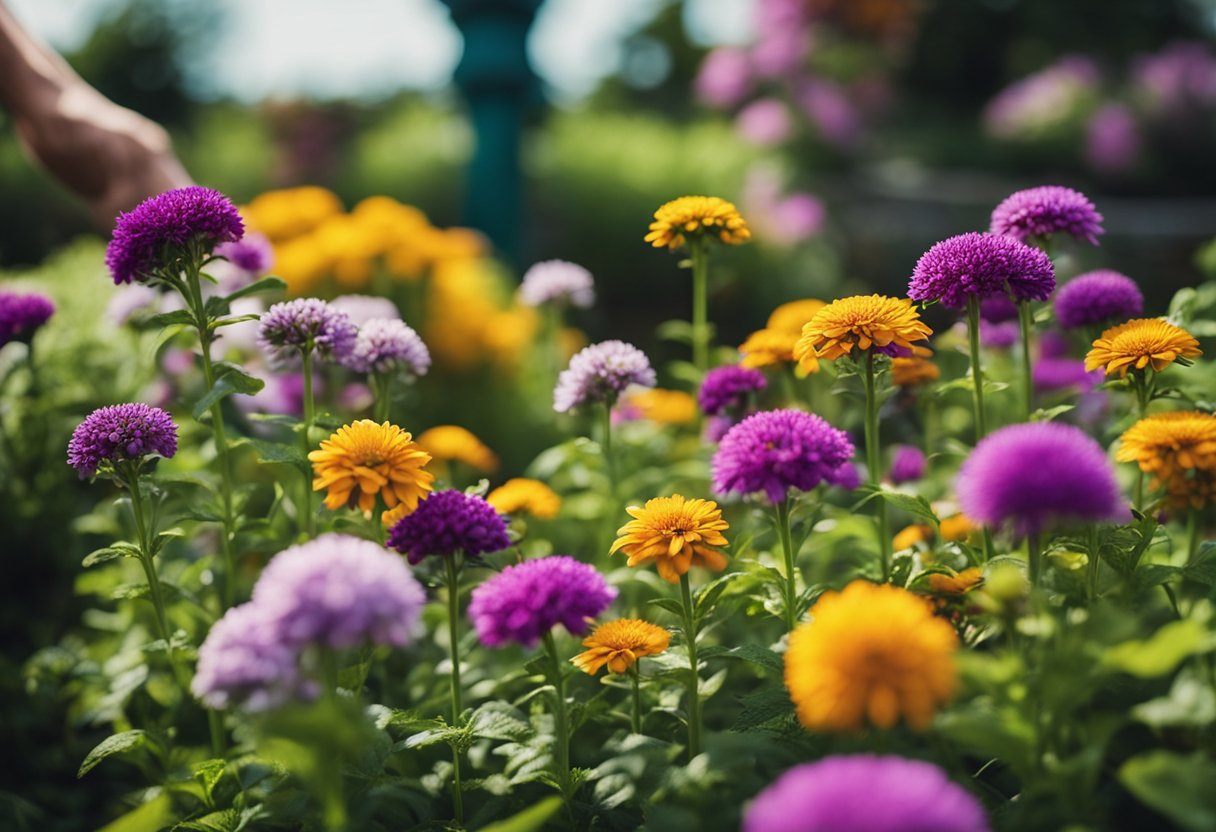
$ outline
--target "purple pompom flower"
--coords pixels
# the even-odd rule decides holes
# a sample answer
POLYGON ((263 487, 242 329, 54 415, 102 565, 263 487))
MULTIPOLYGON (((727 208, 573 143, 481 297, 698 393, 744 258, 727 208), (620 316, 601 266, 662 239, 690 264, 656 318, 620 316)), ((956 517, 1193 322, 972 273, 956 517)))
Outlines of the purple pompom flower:
POLYGON ((900 444, 892 447, 892 460, 888 474, 890 482, 895 485, 899 485, 921 479, 924 475, 926 467, 926 459, 924 453, 919 449, 913 446, 900 444))
POLYGON ((220 243, 215 247, 214 254, 225 259, 233 267, 243 272, 250 278, 256 278, 267 273, 273 265, 273 247, 264 235, 257 233, 249 233, 239 240, 220 243))
POLYGON ((406 555, 411 564, 418 564, 429 555, 450 556, 459 551, 469 558, 506 549, 510 544, 504 519, 492 506, 481 497, 454 490, 435 491, 417 504, 417 508, 399 520, 389 532, 388 546, 406 555))
POLYGON ((856 464, 850 461, 845 463, 825 478, 825 482, 833 486, 849 491, 858 489, 862 482, 860 472, 856 464))
POLYGON ((322 300, 315 298, 303 298, 273 304, 261 318, 257 338, 258 344, 267 354, 272 365, 281 369, 289 369, 298 365, 301 353, 306 350, 327 359, 342 361, 348 358, 356 343, 357 329, 346 314, 322 300))
POLYGON ((987 832, 990 828, 981 803, 965 789, 950 780, 942 769, 930 763, 898 757, 861 754, 834 756, 792 768, 755 797, 745 812, 741 832, 942 832, 987 832))
POLYGON ((1089 199, 1079 192, 1062 186, 1043 186, 1015 192, 1005 199, 994 209, 991 219, 991 232, 1023 241, 1046 240, 1063 233, 1098 246, 1097 237, 1104 232, 1101 223, 1103 219, 1089 199))
POLYGON ((280 641, 298 648, 314 645, 343 649, 365 644, 405 646, 411 643, 425 602, 425 592, 400 558, 371 541, 343 534, 329 533, 282 551, 271 559, 254 587, 252 603, 260 607, 280 641))
POLYGON ((512 641, 531 648, 557 624, 561 624, 573 635, 582 635, 588 628, 588 622, 605 611, 617 596, 617 590, 609 586, 596 568, 564 555, 556 555, 532 560, 509 566, 474 589, 468 611, 482 644, 493 648, 512 641))
POLYGON ((244 226, 238 211, 229 199, 217 191, 199 186, 190 186, 167 191, 144 201, 130 212, 120 214, 105 256, 105 261, 116 284, 150 280, 161 268, 176 272, 180 270, 182 258, 188 255, 190 246, 197 246, 201 255, 211 253, 218 244, 240 240, 244 234, 244 226))
POLYGON ((985 349, 1000 350, 1009 350, 1018 342, 1020 335, 1020 328, 1017 321, 1007 321, 996 324, 992 324, 981 321, 980 328, 980 343, 985 349))
POLYGON ((367 321, 359 327, 355 344, 343 361, 344 365, 358 372, 371 373, 386 373, 400 370, 414 378, 425 375, 431 364, 431 358, 427 347, 415 330, 398 318, 380 318, 367 321))
POLYGON ((646 355, 633 345, 617 340, 608 340, 588 346, 573 356, 567 369, 561 372, 554 393, 554 411, 567 412, 590 403, 604 403, 613 404, 624 390, 631 385, 654 387, 656 376, 646 355))
POLYGON ((1090 326, 1101 326, 1138 317, 1143 313, 1144 303, 1143 295, 1134 280, 1118 272, 1109 270, 1096 270, 1077 276, 1062 286, 1054 299, 1054 307, 1057 323, 1068 330, 1090 326))
POLYGON ((43 295, 35 293, 24 295, 0 292, 0 347, 12 341, 20 341, 28 343, 36 330, 46 323, 55 312, 55 307, 52 301, 43 295))
POLYGON ((731 428, 723 438, 712 462, 714 490, 719 494, 764 492, 770 502, 777 503, 785 499, 790 489, 810 491, 823 481, 834 482, 840 468, 851 460, 855 449, 846 433, 833 427, 819 416, 792 409, 758 412, 731 428))
POLYGON ((219 710, 238 705, 250 711, 262 711, 275 707, 296 696, 303 695, 308 689, 300 677, 297 648, 281 640, 275 623, 260 604, 248 603, 230 609, 211 629, 199 649, 197 667, 191 686, 193 693, 210 708, 219 710))
POLYGON ((964 514, 991 527, 1009 525, 1020 535, 1035 534, 1053 525, 1070 523, 1117 522, 1129 519, 1128 509, 1118 487, 1113 468, 1102 446, 1077 427, 1060 423, 1041 422, 1012 425, 993 432, 979 443, 962 466, 955 485, 964 514))
POLYGON ((1084 361, 1057 357, 1040 357, 1033 367, 1032 378, 1035 389, 1041 392, 1053 392, 1074 389, 1087 391, 1102 383, 1105 372, 1100 368, 1092 372, 1086 372, 1084 361))
POLYGON ((998 324, 1018 320, 1018 310, 1016 305, 1007 295, 1001 294, 982 299, 980 305, 980 316, 983 321, 994 324, 998 324))
POLYGON ((131 403, 108 406, 95 410, 75 429, 68 446, 68 462, 78 473, 81 479, 93 476, 103 464, 114 465, 129 461, 137 461, 154 454, 171 459, 177 451, 177 428, 169 414, 164 410, 141 403, 131 403))
POLYGON ((1057 285, 1052 262, 1046 254, 1013 238, 986 233, 969 232, 939 242, 923 254, 916 265, 909 287, 908 296, 916 301, 939 301, 951 309, 965 309, 969 296, 981 300, 1004 293, 1017 301, 1046 300, 1057 285))
POLYGON ((369 295, 350 294, 336 297, 329 302, 332 307, 346 313, 353 323, 358 327, 373 319, 395 319, 400 318, 400 313, 395 303, 387 298, 369 295))
POLYGON ((759 370, 737 366, 727 366, 711 369, 706 373, 698 394, 698 402, 703 412, 708 416, 716 416, 726 412, 741 410, 746 404, 750 394, 764 390, 767 384, 764 376, 759 370))
POLYGON ((579 308, 590 308, 594 303, 595 295, 592 275, 587 269, 577 264, 560 260, 549 260, 536 263, 525 272, 518 293, 520 302, 528 306, 536 307, 548 303, 564 304, 579 308))

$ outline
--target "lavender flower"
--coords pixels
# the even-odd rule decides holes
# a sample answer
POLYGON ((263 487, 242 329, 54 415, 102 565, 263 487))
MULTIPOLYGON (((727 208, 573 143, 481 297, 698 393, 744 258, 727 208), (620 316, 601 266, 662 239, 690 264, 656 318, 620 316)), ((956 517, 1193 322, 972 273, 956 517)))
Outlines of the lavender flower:
POLYGON ((736 366, 713 368, 706 373, 698 394, 698 402, 703 412, 708 416, 719 416, 725 411, 739 411, 746 405, 750 394, 764 390, 767 384, 764 375, 758 370, 736 366))
POLYGON ((793 129, 793 121, 785 104, 777 99, 767 98, 754 101, 742 109, 736 118, 736 131, 745 141, 758 146, 770 146, 779 144, 788 139, 793 129))
POLYGON ((239 240, 220 243, 214 250, 215 255, 223 258, 234 267, 254 278, 267 273, 273 265, 273 249, 269 241, 264 235, 257 233, 249 233, 239 240))
POLYGON ((510 546, 506 525, 501 515, 481 497, 454 490, 435 491, 417 504, 417 508, 397 522, 389 533, 388 546, 406 555, 411 564, 418 564, 428 555, 450 556, 459 551, 469 558, 503 550, 510 546))
POLYGON ((350 294, 337 297, 330 301, 330 306, 345 313, 356 326, 361 326, 373 319, 393 319, 400 318, 400 314, 395 303, 387 298, 368 295, 350 294))
POLYGON ((999 324, 1011 321, 1016 321, 1018 317, 1018 310, 1016 304, 1009 298, 1004 293, 983 299, 980 304, 980 316, 983 321, 994 324, 999 324))
POLYGON ((994 233, 1022 240, 1047 240, 1058 234, 1066 234, 1094 245, 1098 244, 1097 236, 1103 233, 1102 217, 1089 199, 1079 192, 1062 186, 1043 186, 1015 192, 1000 203, 992 213, 990 230, 994 233))
POLYGON ((595 296, 592 274, 582 266, 562 260, 549 260, 536 263, 525 272, 518 294, 520 302, 528 306, 536 307, 547 303, 564 304, 579 308, 589 308, 594 304, 595 296))
POLYGON ((1138 317, 1142 314, 1144 306, 1143 296, 1136 282, 1121 273, 1109 270, 1096 270, 1077 276, 1061 287, 1054 300, 1054 307, 1057 323, 1067 329, 1106 325, 1138 317))
POLYGON ((1055 129, 1072 117, 1074 113, 1093 92, 1100 80, 1098 69, 1092 60, 1078 55, 1067 55, 1049 67, 1028 75, 1000 91, 988 104, 983 115, 985 127, 992 134, 1003 139, 1035 138, 1055 129))
POLYGON ((698 98, 711 106, 721 109, 732 107, 743 99, 748 93, 752 85, 750 61, 745 51, 735 47, 720 47, 711 51, 702 62, 695 80, 694 87, 698 98))
POLYGON ((614 403, 623 391, 631 385, 653 387, 657 379, 646 355, 634 346, 618 340, 609 340, 588 346, 573 356, 567 369, 560 374, 554 393, 554 411, 566 412, 590 403, 614 403))
POLYGON ((1032 378, 1035 389, 1041 392, 1053 392, 1074 389, 1089 390, 1102 383, 1105 372, 1100 368, 1092 372, 1086 372, 1084 361, 1057 357, 1040 357, 1033 367, 1032 378))
POLYGON ((556 555, 509 566, 474 589, 468 611, 482 644, 495 647, 512 641, 531 648, 557 624, 562 624, 571 634, 580 635, 587 631, 589 621, 604 612, 616 597, 617 590, 609 586, 595 568, 564 555, 556 555))
POLYGON ((898 485, 922 479, 926 468, 926 459, 924 453, 918 448, 908 445, 895 445, 892 449, 892 460, 888 474, 891 484, 898 485))
POLYGON ((979 443, 962 466, 955 485, 964 514, 989 526, 1011 525, 1018 534, 1036 533, 1050 526, 1072 522, 1125 521, 1130 515, 1118 488, 1113 468, 1102 447, 1080 429, 1066 424, 1039 422, 1012 425, 993 432, 979 443))
POLYGON ((52 301, 43 295, 34 293, 25 295, 0 292, 0 347, 12 341, 20 341, 28 343, 36 330, 46 323, 55 312, 55 307, 52 301))
POLYGON ((356 343, 357 329, 346 314, 322 300, 314 298, 304 298, 273 304, 261 318, 257 339, 259 345, 267 354, 272 365, 284 369, 295 367, 303 350, 309 350, 325 358, 341 361, 348 358, 356 343))
POLYGON ((192 692, 208 707, 219 710, 239 705, 250 711, 264 711, 308 690, 300 678, 297 648, 280 640, 276 622, 269 618, 261 605, 249 603, 231 609, 212 627, 198 652, 197 670, 191 684, 192 692))
POLYGON ((415 378, 425 375, 431 364, 431 357, 425 344, 415 331, 398 318, 384 319, 370 319, 360 326, 354 346, 342 363, 357 372, 372 373, 384 373, 400 370, 415 378))
POLYGON ((204 255, 211 252, 218 244, 240 240, 244 234, 244 225, 236 208, 225 196, 214 190, 197 185, 167 191, 144 201, 130 212, 120 214, 105 256, 106 263, 116 284, 153 279, 158 269, 179 270, 189 247, 196 244, 204 255))
POLYGON ((861 474, 854 462, 846 462, 826 477, 824 481, 833 486, 849 491, 857 489, 861 484, 861 474))
POLYGON ((280 642, 299 648, 310 644, 342 649, 367 644, 405 646, 411 643, 425 602, 425 593, 401 559, 371 541, 347 535, 331 533, 282 551, 272 558, 254 587, 252 603, 260 607, 280 642))
POLYGON ((949 779, 943 770, 929 763, 892 756, 859 754, 834 756, 792 768, 762 792, 747 806, 741 832, 942 832, 987 832, 990 828, 980 801, 949 779))
POLYGON ((731 492, 746 494, 763 491, 772 504, 784 500, 791 488, 801 491, 813 490, 821 481, 834 482, 840 468, 852 459, 854 448, 845 432, 835 429, 819 416, 791 409, 758 412, 731 428, 721 442, 712 462, 714 490, 721 494, 731 492))
POLYGON ((968 297, 973 296, 980 300, 1000 294, 1011 295, 1014 300, 1047 300, 1056 284, 1052 262, 1046 254, 1013 238, 987 233, 970 232, 941 241, 924 253, 916 264, 907 295, 916 301, 939 301, 950 309, 966 308, 968 297))
POLYGON ((116 465, 128 461, 137 461, 153 454, 172 459, 177 449, 177 429, 169 414, 161 409, 140 403, 131 403, 103 407, 92 412, 74 431, 68 446, 68 464, 75 468, 81 479, 94 476, 102 465, 116 465))
POLYGON ((996 325, 981 321, 980 328, 980 341, 982 346, 987 349, 998 350, 1007 350, 1012 348, 1018 341, 1020 337, 1020 328, 1017 321, 1007 321, 996 325))
POLYGON ((1090 167, 1099 173, 1120 174, 1133 169, 1139 157, 1142 143, 1140 130, 1133 112, 1124 104, 1112 102, 1102 106, 1090 117, 1086 129, 1085 158, 1090 167))

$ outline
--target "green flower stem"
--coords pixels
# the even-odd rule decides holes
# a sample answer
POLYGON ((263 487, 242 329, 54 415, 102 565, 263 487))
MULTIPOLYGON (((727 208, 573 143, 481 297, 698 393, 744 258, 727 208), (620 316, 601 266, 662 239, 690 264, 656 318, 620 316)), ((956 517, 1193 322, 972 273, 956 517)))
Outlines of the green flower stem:
POLYGON ((1187 554, 1188 552, 1187 563, 1189 564, 1193 563, 1198 552, 1201 531, 1200 514, 1197 509, 1192 508, 1188 511, 1187 524, 1187 554))
POLYGON ((1037 532, 1027 535, 1027 553, 1029 580, 1032 588, 1038 588, 1041 574, 1042 560, 1041 542, 1037 532))
POLYGON ((1024 421, 1029 421, 1033 408, 1033 370, 1030 343, 1033 324, 1030 302, 1023 300, 1018 303, 1018 307, 1022 354, 1022 373, 1024 408, 1024 421))
POLYGON ((694 364, 700 377, 704 376, 708 369, 709 343, 709 333, 707 321, 707 309, 708 275, 709 267, 708 252, 704 241, 694 239, 689 242, 689 248, 692 265, 693 297, 692 343, 694 364))
POLYGON ((392 390, 391 385, 392 379, 390 374, 386 373, 375 372, 369 377, 374 398, 373 418, 379 425, 390 419, 392 390))
POLYGON ((1089 559, 1088 570, 1088 598, 1091 603, 1097 599, 1099 586, 1100 552, 1099 530, 1096 524, 1090 524, 1088 528, 1088 555, 1089 559))
MULTIPOLYGON (((459 638, 459 577, 455 555, 444 557, 448 602, 448 628, 452 669, 450 676, 450 691, 452 718, 452 726, 459 726, 463 712, 460 673, 459 638)), ((460 751, 453 745, 453 786, 452 791, 455 817, 456 823, 463 823, 463 809, 460 758, 460 751)))
POLYGON ((797 568, 793 549, 790 519, 790 500, 787 498, 776 504, 776 524, 782 547, 785 565, 785 612, 787 632, 792 632, 797 624, 798 617, 797 568))
MULTIPOLYGON (((865 422, 865 438, 867 466, 870 484, 880 488, 881 472, 878 409, 878 405, 873 350, 866 351, 864 380, 866 399, 865 422)), ((885 498, 879 497, 875 501, 875 510, 882 578, 884 582, 890 580, 892 555, 891 550, 892 543, 888 527, 887 506, 885 498)))
MULTIPOLYGON (((1136 393, 1139 419, 1144 419, 1147 415, 1149 405, 1151 401, 1152 387, 1147 377, 1147 371, 1133 370, 1132 385, 1136 393)), ((1144 506, 1144 471, 1138 465, 1134 489, 1134 505, 1137 511, 1143 512, 1144 506)))
POLYGON ((975 430, 977 442, 985 437, 987 433, 984 403, 983 398, 983 375, 980 354, 980 324, 979 301, 977 297, 973 295, 969 296, 967 309, 970 362, 973 381, 973 395, 975 430))
MULTIPOLYGON (((301 440, 304 459, 307 461, 311 446, 310 434, 315 420, 315 406, 313 382, 313 351, 310 344, 301 351, 303 370, 303 399, 304 419, 301 431, 301 440)), ((314 537, 316 533, 312 494, 312 478, 309 470, 302 470, 303 486, 300 509, 300 531, 309 538, 314 537)))
POLYGON ((693 603, 687 572, 680 577, 681 592, 683 605, 683 627, 689 663, 688 743, 689 761, 700 753, 701 745, 701 711, 699 693, 699 674, 696 645, 697 630, 693 603))
POLYGON ((546 650, 550 658, 553 677, 554 695, 555 745, 555 759, 557 767, 557 777, 563 799, 568 802, 570 797, 569 729, 567 716, 563 666, 552 631, 548 631, 543 638, 546 650))
POLYGON ((616 466, 612 445, 612 402, 605 402, 601 410, 601 435, 600 442, 606 476, 607 492, 605 496, 604 517, 606 544, 605 551, 610 549, 615 539, 614 519, 617 513, 618 487, 616 466))
POLYGON ((633 666, 630 671, 632 686, 631 731, 635 735, 641 735, 641 715, 640 692, 640 658, 633 666))
POLYGON ((561 333, 563 325, 563 308, 559 301, 552 301, 544 305, 545 349, 547 353, 547 368, 548 375, 546 380, 549 386, 553 385, 559 377, 562 367, 562 356, 561 333))

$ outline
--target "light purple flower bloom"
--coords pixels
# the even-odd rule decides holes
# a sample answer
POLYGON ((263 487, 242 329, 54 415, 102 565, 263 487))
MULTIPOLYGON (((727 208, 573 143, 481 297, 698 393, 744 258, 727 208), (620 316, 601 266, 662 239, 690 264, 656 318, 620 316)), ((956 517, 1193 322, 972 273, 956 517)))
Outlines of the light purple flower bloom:
POLYGON ((573 356, 567 369, 561 372, 554 393, 554 411, 567 412, 590 403, 614 403, 623 391, 631 385, 653 387, 657 379, 646 355, 633 345, 617 340, 609 340, 588 346, 573 356))
POLYGON ((1195 110, 1201 110, 1216 105, 1216 56, 1208 43, 1194 41, 1175 41, 1154 54, 1139 57, 1133 67, 1133 82, 1154 110, 1172 116, 1188 115, 1195 110))
POLYGON ((762 792, 747 806, 741 832, 987 832, 990 828, 980 801, 966 790, 950 780, 942 769, 930 763, 898 757, 861 754, 833 756, 792 768, 762 792))
POLYGON ((401 558, 371 541, 342 534, 330 533, 284 550, 271 559, 254 587, 252 603, 260 607, 280 641, 293 646, 317 645, 341 649, 367 644, 405 646, 412 642, 425 600, 425 593, 401 558))
POLYGON ((416 509, 399 520, 389 532, 388 546, 406 555, 411 564, 418 564, 429 555, 452 556, 458 551, 470 558, 507 549, 510 545, 505 522, 502 516, 483 498, 456 490, 435 491, 419 502, 416 509))
POLYGON ((826 217, 826 210, 821 200, 807 192, 784 193, 781 177, 774 169, 754 165, 748 172, 743 187, 742 204, 750 225, 757 234, 762 233, 765 240, 779 246, 792 246, 818 233, 823 227, 826 217))
POLYGON ((1088 390, 1102 383, 1105 372, 1100 368, 1092 372, 1087 372, 1083 361, 1074 359, 1051 357, 1040 357, 1034 364, 1032 371, 1032 378, 1035 389, 1041 392, 1053 392, 1072 389, 1088 390))
POLYGON ((42 294, 34 293, 22 295, 0 291, 0 347, 12 341, 30 342, 36 330, 46 323, 55 312, 55 307, 52 301, 42 294))
POLYGON ((916 301, 939 301, 950 309, 965 309, 969 295, 981 300, 1000 294, 1011 295, 1014 300, 1046 300, 1054 289, 1056 282, 1052 262, 1045 253, 1010 237, 986 233, 971 232, 949 238, 934 245, 918 261, 909 285, 908 296, 916 301))
POLYGON ((414 330, 398 318, 370 320, 360 326, 354 346, 341 363, 357 372, 370 373, 385 373, 395 371, 403 371, 413 378, 425 375, 431 364, 431 357, 425 344, 414 330))
POLYGON ((825 482, 833 486, 849 491, 857 489, 862 483, 860 472, 856 464, 850 461, 843 464, 825 478, 825 482))
POLYGON ((711 51, 702 62, 694 83, 694 88, 698 98, 710 106, 721 109, 729 108, 740 102, 750 91, 752 84, 750 61, 745 51, 735 47, 720 47, 711 51))
POLYGON ((712 462, 714 489, 718 494, 763 492, 772 504, 784 500, 791 488, 801 491, 810 491, 823 481, 833 482, 839 469, 851 460, 855 449, 846 433, 833 427, 817 415, 790 409, 757 412, 731 428, 721 442, 712 462))
POLYGON ((1126 105, 1112 102, 1104 105, 1092 115, 1086 127, 1085 158, 1089 166, 1100 173, 1111 174, 1124 173, 1132 169, 1138 161, 1142 143, 1139 126, 1132 112, 1126 105))
POLYGON ((1016 304, 1004 294, 999 294, 982 300, 980 304, 980 316, 983 321, 994 324, 1018 320, 1018 309, 1016 304))
POLYGON ((921 479, 924 475, 926 467, 926 457, 920 449, 914 446, 899 444, 892 447, 892 459, 888 475, 892 484, 899 485, 921 479))
MULTIPOLYGON (((250 371, 250 374, 263 380, 265 384, 263 388, 253 395, 235 397, 236 406, 244 413, 280 414, 298 417, 303 417, 304 404, 303 374, 299 372, 275 373, 260 371, 250 371)), ((314 395, 319 397, 324 395, 325 383, 323 376, 316 376, 313 381, 314 395)))
POLYGON ((790 137, 793 127, 792 119, 786 105, 778 99, 766 98, 751 102, 740 111, 736 118, 736 130, 743 139, 757 146, 770 146, 782 143, 790 137))
POLYGON ((1059 358, 1067 356, 1070 351, 1070 344, 1068 338, 1062 331, 1052 329, 1040 332, 1038 342, 1038 354, 1040 358, 1059 358))
POLYGON ((75 468, 81 479, 93 476, 104 463, 113 465, 128 461, 136 461, 153 454, 172 459, 177 449, 177 428, 169 414, 159 408, 140 403, 130 403, 109 406, 94 410, 74 431, 68 446, 68 464, 75 468))
POLYGON ((1000 203, 992 213, 990 231, 1023 241, 1049 239, 1058 234, 1066 234, 1094 245, 1098 244, 1097 237, 1104 232, 1101 224, 1103 217, 1085 195, 1075 190, 1060 186, 1043 186, 1015 192, 1000 203))
POLYGON ((708 416, 716 416, 728 411, 737 412, 746 406, 751 394, 760 392, 766 388, 767 382, 763 374, 759 370, 735 366, 726 366, 711 369, 706 373, 698 393, 698 402, 703 412, 708 416))
POLYGON ((525 273, 518 291, 519 301, 526 305, 536 307, 549 303, 566 304, 578 308, 590 308, 595 302, 594 282, 590 271, 577 264, 561 260, 548 260, 535 263, 525 273))
POLYGON ((349 356, 356 343, 357 329, 346 314, 318 298, 303 298, 273 304, 262 317, 259 325, 258 344, 267 354, 272 365, 283 370, 299 366, 301 353, 306 349, 323 358, 343 361, 349 356))
POLYGON ((191 686, 193 693, 210 708, 218 710, 239 706, 254 712, 267 710, 306 693, 308 688, 300 677, 297 648, 281 640, 276 624, 258 604, 248 603, 230 609, 211 629, 199 649, 197 667, 191 686))
POLYGON ((1004 139, 1034 138, 1054 129, 1069 119, 1095 90, 1100 81, 1098 70, 1093 61, 1085 57, 1071 55, 1063 57, 1053 65, 1024 77, 1001 90, 986 106, 983 116, 985 127, 991 134, 1004 139))
POLYGON ((269 272, 273 264, 273 248, 269 240, 260 233, 253 232, 246 234, 241 240, 224 242, 216 246, 213 254, 225 258, 226 274, 220 277, 220 282, 224 290, 231 292, 248 284, 269 272))
POLYGON ((981 320, 980 327, 980 343, 985 348, 995 350, 1009 350, 1020 340, 1020 327, 1018 321, 1006 321, 995 325, 981 320))
POLYGON ((1036 533, 1051 526, 1070 523, 1122 522, 1130 516, 1116 481, 1114 470, 1102 446, 1077 427, 1051 422, 1015 424, 993 432, 977 445, 961 468, 955 485, 964 514, 990 527, 1009 525, 1019 534, 1036 533))
POLYGON ((347 314, 353 323, 358 327, 373 319, 396 319, 401 317, 396 304, 388 298, 368 295, 349 294, 337 297, 329 302, 331 306, 347 314))
POLYGON ((493 648, 512 641, 531 648, 557 624, 563 625, 571 634, 580 635, 588 630, 588 622, 607 610, 618 594, 595 568, 565 555, 555 555, 508 566, 500 573, 488 579, 473 590, 468 611, 482 644, 493 648))
POLYGON ((797 94, 797 102, 808 118, 815 124, 824 140, 842 149, 848 150, 854 146, 861 132, 861 120, 856 108, 846 92, 835 83, 821 79, 810 79, 803 84, 797 94))
POLYGON ((1054 299, 1054 307, 1057 323, 1067 329, 1105 325, 1138 317, 1143 313, 1144 298, 1137 284, 1130 278, 1118 272, 1107 270, 1097 270, 1077 276, 1062 286, 1054 299))

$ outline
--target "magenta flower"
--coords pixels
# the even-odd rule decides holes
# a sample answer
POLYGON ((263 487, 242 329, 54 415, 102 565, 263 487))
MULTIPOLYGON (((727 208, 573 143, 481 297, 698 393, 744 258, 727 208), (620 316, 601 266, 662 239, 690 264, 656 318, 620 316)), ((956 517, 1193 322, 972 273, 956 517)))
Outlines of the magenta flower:
POLYGON ((510 546, 506 525, 501 515, 481 497, 454 490, 435 491, 417 504, 417 508, 397 522, 389 533, 388 546, 406 555, 411 564, 418 564, 429 555, 450 556, 459 551, 469 558, 506 549, 510 546))
POLYGON ((482 644, 493 648, 512 641, 531 648, 556 625, 561 624, 573 635, 586 633, 590 621, 604 612, 616 598, 617 590, 609 586, 596 568, 564 555, 556 555, 527 561, 506 567, 501 573, 490 578, 473 590, 468 611, 482 644))
POLYGON ((214 190, 197 185, 167 191, 144 201, 131 211, 120 215, 105 255, 105 261, 116 284, 150 280, 161 267, 177 271, 191 244, 197 246, 201 254, 210 254, 218 244, 240 240, 244 234, 244 225, 238 211, 227 197, 214 190))
POLYGON ((44 295, 36 293, 21 295, 0 291, 0 347, 12 341, 20 341, 28 343, 32 338, 35 331, 45 324, 55 312, 55 307, 52 301, 44 295))
POLYGON ((737 412, 745 407, 751 395, 766 389, 767 382, 763 374, 759 370, 735 366, 725 366, 711 369, 706 373, 698 393, 698 402, 703 412, 708 416, 715 416, 728 412, 737 412))
POLYGON ((899 485, 921 479, 924 475, 926 467, 926 459, 924 453, 918 448, 908 445, 895 445, 892 449, 892 459, 888 475, 890 482, 895 485, 899 485))
POLYGON ((918 302, 939 301, 950 309, 965 309, 969 296, 981 300, 1003 294, 1019 301, 1046 300, 1054 289, 1056 281, 1052 262, 1046 254, 1011 237, 987 233, 970 232, 940 241, 922 255, 916 264, 907 295, 918 302))
POLYGON ((1094 245, 1098 244, 1097 237, 1104 232, 1101 223, 1103 218, 1085 195, 1072 189, 1060 186, 1042 186, 1013 193, 998 205, 992 213, 990 231, 1023 241, 1047 240, 1058 234, 1066 234, 1094 245))
POLYGON ((177 428, 169 414, 164 410, 141 403, 131 403, 103 407, 92 412, 74 431, 68 446, 68 462, 77 472, 81 479, 93 476, 104 464, 115 465, 129 461, 138 461, 152 454, 171 459, 177 451, 177 428))
POLYGON ((854 447, 845 432, 834 428, 819 416, 792 409, 757 412, 731 428, 723 438, 712 462, 714 490, 719 494, 736 493, 745 495, 762 491, 770 502, 777 503, 785 499, 790 490, 810 491, 822 482, 835 483, 842 467, 853 457, 854 447))
POLYGON ((1060 288, 1054 300, 1054 307, 1057 323, 1066 329, 1104 326, 1138 317, 1143 313, 1144 298, 1137 284, 1130 278, 1118 272, 1107 270, 1096 270, 1075 277, 1060 288))

